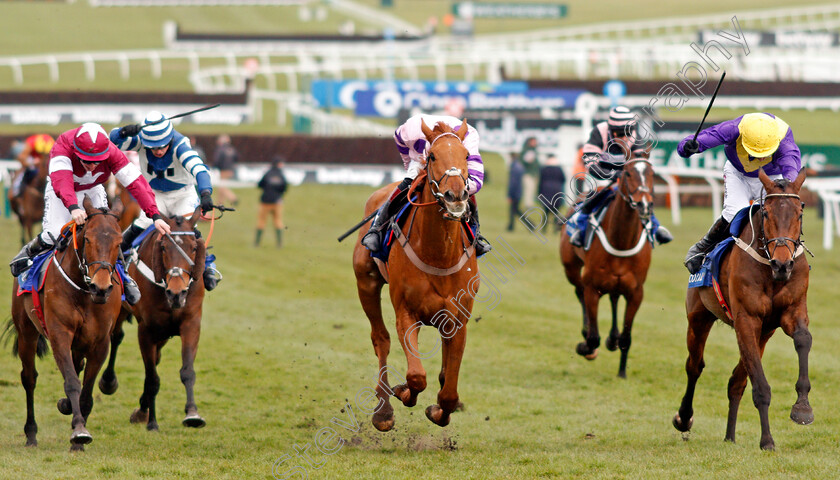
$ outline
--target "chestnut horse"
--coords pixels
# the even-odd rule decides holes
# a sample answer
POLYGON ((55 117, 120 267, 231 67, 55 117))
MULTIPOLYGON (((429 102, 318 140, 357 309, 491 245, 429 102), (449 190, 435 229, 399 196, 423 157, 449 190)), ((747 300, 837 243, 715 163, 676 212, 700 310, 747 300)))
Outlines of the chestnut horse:
POLYGON ((200 216, 200 207, 187 219, 178 215, 167 220, 171 228, 171 235, 164 237, 152 231, 139 245, 136 257, 129 259, 129 272, 138 284, 141 292, 141 299, 132 308, 125 304, 113 332, 110 360, 99 383, 101 392, 110 395, 117 390, 118 384, 114 368, 118 348, 124 336, 122 324, 131 314, 138 319, 138 339, 145 370, 144 389, 139 401, 140 407, 131 414, 131 423, 145 423, 148 430, 158 430, 155 401, 161 383, 156 368, 160 361, 162 348, 172 336, 181 336, 182 364, 180 378, 185 387, 187 399, 182 424, 191 427, 203 427, 207 422, 198 414, 194 396, 195 372, 193 367, 199 339, 204 295, 203 279, 205 248, 203 240, 196 238, 194 227, 200 216))
POLYGON ((53 256, 40 297, 43 308, 43 320, 39 320, 34 306, 32 294, 16 295, 18 284, 17 279, 13 282, 12 317, 17 336, 17 351, 22 364, 21 380, 26 392, 27 417, 24 429, 27 446, 36 446, 37 425, 34 416, 34 393, 37 375, 35 364, 36 352, 44 353, 41 336, 48 338, 55 359, 64 379, 65 398, 59 399, 58 408, 61 413, 72 416, 71 450, 84 450, 84 445, 92 441, 92 437, 85 427, 93 406, 93 389, 96 378, 108 354, 110 334, 120 310, 121 284, 114 266, 118 258, 121 235, 118 225, 119 207, 111 211, 93 208, 91 200, 86 197, 83 203, 88 217, 84 226, 77 228, 72 224, 73 233, 68 246, 53 256), (83 368, 85 372, 83 384, 78 377, 83 368))
MULTIPOLYGON (((29 184, 25 186, 21 186, 21 192, 16 198, 10 188, 8 194, 8 199, 10 207, 18 217, 21 227, 21 245, 25 244, 34 237, 34 227, 42 222, 44 214, 44 194, 47 181, 49 157, 38 163, 38 172, 35 178, 31 180, 29 184)), ((24 174, 25 169, 21 169, 15 176, 15 178, 24 174)))
POLYGON ((719 286, 729 311, 724 310, 711 287, 688 288, 686 306, 688 322, 687 343, 689 355, 686 363, 687 389, 672 424, 681 432, 689 431, 693 423, 693 399, 696 383, 704 367, 704 347, 711 328, 717 318, 734 328, 741 357, 731 376, 728 385, 729 408, 725 440, 734 442, 738 408, 749 377, 753 390, 753 401, 759 413, 761 427, 760 448, 773 451, 775 444, 770 432, 768 414, 771 392, 760 361, 766 344, 778 327, 793 339, 799 362, 799 377, 795 385, 797 399, 790 413, 791 419, 798 424, 811 424, 815 418, 808 400, 810 385, 808 374, 808 357, 812 342, 806 301, 809 278, 809 265, 803 254, 805 248, 801 238, 803 205, 798 194, 805 177, 804 168, 794 181, 772 180, 760 169, 759 177, 767 193, 764 203, 751 214, 750 221, 741 231, 736 243, 740 248, 734 248, 721 261, 719 286))
MULTIPOLYGON (((478 289, 478 273, 474 247, 465 237, 461 221, 469 215, 467 181, 467 150, 462 143, 468 129, 465 119, 456 133, 441 121, 432 129, 422 123, 422 130, 429 144, 425 169, 409 191, 410 197, 415 187, 421 186, 418 202, 407 221, 407 233, 398 235, 391 251, 387 269, 379 269, 367 249, 359 243, 369 228, 366 224, 360 232, 354 249, 353 262, 361 304, 371 324, 371 338, 379 363, 379 379, 376 389, 379 405, 372 418, 373 425, 380 431, 388 431, 394 426, 394 418, 389 396, 395 395, 408 407, 415 406, 418 396, 427 386, 426 372, 420 358, 427 358, 431 353, 418 351, 418 332, 421 325, 434 325, 441 335, 442 353, 442 367, 438 378, 441 386, 436 403, 425 410, 427 418, 439 426, 446 426, 459 403, 457 388, 459 370, 466 342, 466 325, 472 310, 473 296, 478 289), (396 317, 396 330, 408 363, 405 382, 391 389, 388 382, 387 359, 390 349, 390 337, 383 320, 381 306, 381 290, 386 281, 390 283, 389 290, 396 317)), ((376 191, 366 202, 365 215, 370 215, 394 189, 393 184, 376 191)))
POLYGON ((606 342, 607 349, 613 351, 618 347, 621 352, 618 376, 626 379, 626 364, 631 341, 631 331, 635 316, 643 299, 644 285, 650 264, 652 247, 649 238, 649 224, 653 211, 653 167, 646 158, 632 158, 625 163, 619 178, 616 198, 609 205, 588 251, 572 245, 564 227, 561 232, 560 255, 568 281, 575 287, 575 292, 583 310, 583 336, 585 341, 577 345, 576 352, 590 360, 596 358, 601 339, 598 327, 598 304, 602 295, 609 294, 612 310, 612 326, 606 342), (620 334, 617 325, 617 303, 622 295, 626 301, 623 329, 620 334))

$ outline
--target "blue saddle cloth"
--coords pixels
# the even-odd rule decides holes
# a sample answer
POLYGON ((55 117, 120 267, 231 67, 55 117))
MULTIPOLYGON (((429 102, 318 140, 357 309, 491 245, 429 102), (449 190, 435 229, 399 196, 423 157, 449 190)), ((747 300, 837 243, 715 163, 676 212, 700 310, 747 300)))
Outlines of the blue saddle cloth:
POLYGON ((688 287, 691 288, 712 286, 713 280, 718 281, 720 277, 720 265, 725 255, 735 243, 735 237, 739 236, 744 225, 749 220, 752 210, 759 207, 759 204, 753 204, 752 206, 744 208, 737 213, 730 225, 730 236, 721 242, 709 253, 706 256, 700 270, 696 273, 689 276, 688 287))
MULTIPOLYGON (((388 261, 391 248, 395 239, 395 234, 392 227, 393 223, 389 223, 389 225, 382 236, 382 244, 378 252, 370 252, 371 257, 379 259, 384 262, 388 261)), ((411 205, 407 202, 405 203, 393 218, 393 222, 396 222, 399 226, 403 226, 407 217, 406 213, 411 205)))
MULTIPOLYGON (((589 219, 594 214, 596 223, 600 224, 600 222, 606 212, 606 209, 615 198, 615 193, 617 190, 617 186, 610 187, 611 193, 606 195, 597 202, 593 207, 591 214, 578 213, 573 217, 576 221, 572 222, 568 222, 566 226, 566 233, 571 237, 578 231, 582 231, 584 235, 584 249, 589 251, 594 235, 594 229, 588 229, 590 223, 589 219)), ((574 206, 575 211, 579 212, 581 201, 574 206)))
POLYGON ((38 255, 34 258, 31 266, 17 278, 19 286, 18 295, 25 293, 30 293, 34 291, 39 291, 43 285, 46 268, 54 253, 53 248, 38 255))

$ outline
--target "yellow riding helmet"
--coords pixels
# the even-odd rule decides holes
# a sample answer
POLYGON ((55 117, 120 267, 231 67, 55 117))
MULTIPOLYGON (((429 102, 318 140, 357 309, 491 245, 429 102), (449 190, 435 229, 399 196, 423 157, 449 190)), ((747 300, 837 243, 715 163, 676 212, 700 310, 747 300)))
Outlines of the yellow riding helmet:
POLYGON ((36 153, 41 154, 45 154, 49 153, 52 148, 54 144, 54 139, 49 135, 41 134, 36 136, 34 143, 34 149, 36 153))
POLYGON ((738 126, 741 138, 742 145, 748 154, 756 158, 763 158, 772 155, 778 148, 783 137, 786 132, 782 132, 775 118, 763 113, 754 113, 744 115, 738 126))

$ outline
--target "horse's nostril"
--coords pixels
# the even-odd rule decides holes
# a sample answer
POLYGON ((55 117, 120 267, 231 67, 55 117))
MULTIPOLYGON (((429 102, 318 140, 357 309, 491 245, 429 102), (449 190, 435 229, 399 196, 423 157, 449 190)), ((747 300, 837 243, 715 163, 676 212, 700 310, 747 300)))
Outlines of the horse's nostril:
POLYGON ((449 190, 445 192, 444 196, 444 200, 448 202, 451 202, 455 200, 455 196, 453 192, 450 190, 449 190))

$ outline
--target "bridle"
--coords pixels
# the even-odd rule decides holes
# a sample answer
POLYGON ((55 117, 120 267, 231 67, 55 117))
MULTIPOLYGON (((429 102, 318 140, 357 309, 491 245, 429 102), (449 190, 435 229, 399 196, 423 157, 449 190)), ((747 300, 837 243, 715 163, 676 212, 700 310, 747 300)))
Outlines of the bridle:
MULTIPOLYGON (((640 192, 645 193, 650 193, 652 188, 639 184, 633 191, 625 193, 623 186, 626 182, 622 182, 618 189, 618 192, 622 199, 628 203, 630 207, 637 211, 643 223, 647 223, 652 214, 652 209, 645 213, 640 206, 640 203, 633 200, 634 195, 640 192)), ((627 166, 634 163, 640 162, 644 163, 653 168, 651 162, 645 159, 632 159, 625 163, 622 169, 624 173, 629 173, 627 166)))
POLYGON ((762 201, 760 208, 761 216, 761 224, 760 235, 758 239, 759 245, 759 250, 763 252, 768 259, 772 259, 777 248, 784 246, 789 250, 792 258, 795 258, 797 252, 803 244, 801 239, 802 233, 802 218, 801 213, 799 219, 799 231, 797 238, 785 237, 775 237, 767 240, 764 225, 764 219, 768 214, 766 207, 766 199, 772 197, 783 197, 794 198, 800 201, 801 207, 805 207, 799 195, 788 193, 774 193, 765 195, 765 201, 762 201), (771 253, 769 247, 772 243, 774 247, 771 253), (793 245, 792 249, 789 243, 793 245))
MULTIPOLYGON (((80 248, 77 239, 77 225, 71 221, 73 249, 75 255, 78 263, 78 267, 82 275, 85 288, 79 287, 66 273, 60 266, 60 262, 54 258, 54 261, 65 279, 76 289, 87 293, 94 293, 91 289, 92 279, 100 270, 104 269, 108 272, 110 277, 113 277, 115 273, 115 266, 109 262, 101 261, 94 261, 88 262, 83 247, 81 255, 79 253, 80 248), (90 266, 97 266, 91 275, 90 271, 90 266)), ((119 216, 107 211, 103 210, 87 215, 87 219, 99 215, 109 215, 119 220, 119 216)), ((84 234, 82 238, 84 241, 84 234)))
MULTIPOLYGON (((425 161, 425 165, 424 170, 427 177, 431 192, 435 199, 435 202, 430 202, 422 204, 412 204, 418 206, 424 206, 431 205, 436 203, 445 209, 445 204, 443 199, 444 195, 441 191, 441 185, 452 177, 459 177, 462 181, 465 189, 467 186, 467 175, 464 175, 462 171, 454 166, 446 170, 440 177, 436 179, 431 175, 430 168, 431 164, 436 161, 434 154, 429 153, 428 157, 424 151, 423 157, 425 161)), ((463 145, 462 139, 452 132, 444 132, 435 138, 426 149, 426 152, 429 152, 437 141, 446 136, 453 136, 463 145)), ((409 199, 412 193, 409 192, 409 199)))

